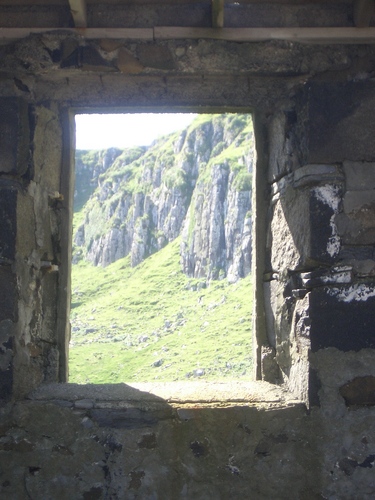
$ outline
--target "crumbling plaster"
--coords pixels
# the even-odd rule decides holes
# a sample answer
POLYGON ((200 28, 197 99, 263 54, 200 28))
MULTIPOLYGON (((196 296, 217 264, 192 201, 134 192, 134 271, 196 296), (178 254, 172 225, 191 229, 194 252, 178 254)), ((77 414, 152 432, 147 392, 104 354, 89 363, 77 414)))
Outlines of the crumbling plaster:
POLYGON ((373 127, 374 87, 372 80, 374 47, 312 46, 280 42, 254 44, 205 41, 168 42, 90 41, 63 32, 34 37, 1 47, 0 135, 14 140, 1 142, 7 162, 0 161, 0 330, 1 348, 0 493, 7 498, 164 498, 288 498, 371 499, 375 493, 373 467, 375 456, 374 399, 371 393, 375 378, 373 318, 374 286, 374 252, 372 206, 373 127), (69 301, 69 253, 71 216, 73 135, 70 112, 91 109, 135 109, 254 110, 258 160, 256 175, 254 246, 256 291, 254 348, 258 378, 283 385, 264 390, 262 399, 252 385, 236 399, 212 398, 207 388, 199 402, 197 394, 178 398, 147 388, 139 388, 136 397, 129 386, 94 388, 44 384, 66 381, 69 301), (345 399, 340 390, 354 383, 359 395, 366 389, 366 398, 345 399))

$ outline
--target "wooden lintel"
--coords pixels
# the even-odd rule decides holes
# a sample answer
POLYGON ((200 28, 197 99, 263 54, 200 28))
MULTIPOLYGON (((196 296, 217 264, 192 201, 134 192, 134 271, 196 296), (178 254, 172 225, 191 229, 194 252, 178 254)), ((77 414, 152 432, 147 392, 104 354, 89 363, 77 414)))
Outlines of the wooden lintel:
POLYGON ((212 27, 215 28, 223 28, 224 26, 224 0, 211 0, 212 4, 212 27))
POLYGON ((68 33, 72 33, 87 39, 118 39, 131 40, 152 41, 154 38, 154 30, 151 28, 0 28, 0 40, 6 41, 24 38, 32 34, 55 33, 59 34, 68 33))
POLYGON ((228 28, 216 29, 204 28, 164 27, 154 27, 154 36, 155 40, 182 39, 209 39, 239 42, 261 42, 275 40, 281 40, 299 43, 330 44, 371 44, 375 43, 375 28, 364 28, 360 30, 356 28, 265 28, 228 28))
POLYGON ((69 0, 70 8, 74 23, 77 28, 85 28, 87 25, 87 18, 86 1, 84 0, 69 0))
POLYGON ((68 33, 73 33, 88 39, 101 39, 105 38, 131 40, 170 40, 193 39, 207 39, 240 42, 263 42, 275 40, 281 40, 298 43, 333 44, 375 44, 375 28, 371 27, 361 29, 348 27, 340 28, 223 28, 219 29, 178 27, 156 27, 154 28, 24 28, 0 28, 0 39, 4 43, 26 37, 32 34, 55 33, 59 34, 68 33))
POLYGON ((353 14, 354 22, 355 26, 360 28, 369 27, 372 17, 374 13, 374 7, 375 3, 374 0, 355 0, 353 8, 354 9, 353 14))

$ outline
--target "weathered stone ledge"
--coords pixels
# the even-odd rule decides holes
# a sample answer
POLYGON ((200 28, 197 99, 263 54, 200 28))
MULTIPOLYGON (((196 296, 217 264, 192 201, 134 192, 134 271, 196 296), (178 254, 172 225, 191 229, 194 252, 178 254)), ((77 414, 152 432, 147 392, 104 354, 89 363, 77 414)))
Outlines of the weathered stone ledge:
POLYGON ((302 403, 293 398, 283 386, 278 386, 263 382, 213 382, 196 381, 192 382, 180 382, 90 385, 68 384, 49 384, 43 385, 29 395, 28 400, 52 402, 66 406, 71 406, 77 409, 108 408, 125 408, 155 405, 168 405, 172 406, 191 405, 200 405, 220 407, 247 405, 274 407, 283 407, 302 403))
POLYGON ((274 203, 284 194, 286 189, 290 186, 294 188, 300 188, 317 186, 327 184, 332 184, 343 183, 345 179, 340 165, 336 164, 309 164, 301 167, 291 173, 289 173, 278 179, 273 182, 271 187, 272 201, 274 203))

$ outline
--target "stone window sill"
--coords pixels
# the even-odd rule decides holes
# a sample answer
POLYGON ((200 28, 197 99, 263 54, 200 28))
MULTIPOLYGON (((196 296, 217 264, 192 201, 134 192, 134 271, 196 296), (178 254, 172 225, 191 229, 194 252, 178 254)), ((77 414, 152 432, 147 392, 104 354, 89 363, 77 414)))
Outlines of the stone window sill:
POLYGON ((223 409, 243 406, 267 411, 300 406, 304 409, 304 403, 293 398, 284 387, 274 385, 264 382, 232 382, 218 383, 196 381, 190 382, 116 384, 96 385, 60 384, 42 385, 27 398, 35 402, 55 404, 62 407, 71 408, 75 413, 88 416, 101 426, 118 427, 135 427, 152 425, 158 421, 176 417, 182 420, 188 420, 197 416, 197 412, 206 408, 223 409))

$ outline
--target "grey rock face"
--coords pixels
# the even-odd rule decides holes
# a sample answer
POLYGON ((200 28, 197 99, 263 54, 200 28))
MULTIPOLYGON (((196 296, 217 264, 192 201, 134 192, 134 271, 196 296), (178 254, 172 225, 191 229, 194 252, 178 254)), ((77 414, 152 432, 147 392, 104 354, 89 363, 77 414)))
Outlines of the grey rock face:
POLYGON ((233 282, 249 273, 251 264, 251 178, 254 162, 254 139, 251 131, 241 135, 235 127, 219 127, 213 121, 212 140, 213 147, 211 157, 204 171, 200 173, 182 233, 181 250, 181 262, 184 272, 193 277, 205 277, 209 279, 219 279, 226 276, 233 282), (237 147, 235 156, 229 153, 232 146, 237 147))
POLYGON ((211 182, 197 184, 183 230, 181 246, 181 263, 185 273, 195 278, 204 277, 211 279, 219 279, 227 276, 230 281, 234 282, 248 274, 251 267, 251 190, 238 191, 234 185, 234 176, 225 164, 212 166, 211 182))
POLYGON ((98 186, 86 205, 84 222, 77 230, 74 236, 75 245, 83 248, 87 259, 96 265, 105 266, 129 254, 132 267, 181 235, 181 263, 183 271, 191 276, 217 279, 226 276, 233 282, 250 272, 251 252, 251 176, 254 160, 254 142, 250 115, 214 115, 196 121, 187 129, 160 139, 149 148, 138 151, 118 153, 110 166, 106 155, 105 173, 98 177, 98 186))

